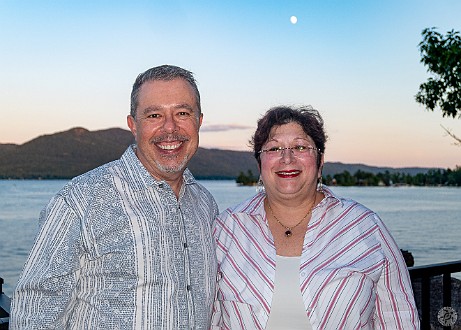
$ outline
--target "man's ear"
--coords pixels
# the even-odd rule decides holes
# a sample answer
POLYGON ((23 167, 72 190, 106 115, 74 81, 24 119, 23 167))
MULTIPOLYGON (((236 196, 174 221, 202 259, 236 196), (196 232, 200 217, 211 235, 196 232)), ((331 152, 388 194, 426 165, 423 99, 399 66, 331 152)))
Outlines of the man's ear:
POLYGON ((136 123, 135 119, 130 115, 128 115, 127 118, 127 124, 130 130, 135 138, 136 140, 136 131, 137 133, 136 123))
POLYGON ((203 121, 203 113, 200 113, 199 117, 198 118, 198 128, 199 130, 201 126, 203 121))

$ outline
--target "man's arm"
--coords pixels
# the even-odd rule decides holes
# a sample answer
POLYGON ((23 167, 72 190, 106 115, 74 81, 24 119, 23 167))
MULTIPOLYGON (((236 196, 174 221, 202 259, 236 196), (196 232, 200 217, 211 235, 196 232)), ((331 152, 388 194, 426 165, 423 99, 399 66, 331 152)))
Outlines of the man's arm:
POLYGON ((78 277, 79 262, 82 251, 80 222, 75 212, 71 209, 62 196, 56 195, 40 215, 40 230, 31 251, 12 297, 10 321, 10 329, 31 329, 64 328, 73 307, 72 296, 78 277))

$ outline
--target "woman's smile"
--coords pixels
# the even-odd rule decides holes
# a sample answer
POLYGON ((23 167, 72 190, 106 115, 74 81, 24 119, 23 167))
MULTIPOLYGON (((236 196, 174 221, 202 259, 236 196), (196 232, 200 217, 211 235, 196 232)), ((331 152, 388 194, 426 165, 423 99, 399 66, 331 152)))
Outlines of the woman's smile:
POLYGON ((278 174, 276 175, 282 178, 291 178, 299 176, 301 173, 301 171, 297 170, 285 170, 283 171, 278 171, 274 173, 278 174))

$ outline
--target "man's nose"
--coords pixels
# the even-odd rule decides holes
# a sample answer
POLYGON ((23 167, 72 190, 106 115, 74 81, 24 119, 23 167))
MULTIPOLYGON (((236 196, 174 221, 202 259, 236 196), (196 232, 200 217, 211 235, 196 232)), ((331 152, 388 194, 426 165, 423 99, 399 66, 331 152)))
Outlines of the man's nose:
POLYGON ((176 131, 177 131, 178 127, 177 123, 173 115, 169 114, 167 115, 165 115, 164 120, 163 126, 164 130, 168 133, 172 133, 176 131))

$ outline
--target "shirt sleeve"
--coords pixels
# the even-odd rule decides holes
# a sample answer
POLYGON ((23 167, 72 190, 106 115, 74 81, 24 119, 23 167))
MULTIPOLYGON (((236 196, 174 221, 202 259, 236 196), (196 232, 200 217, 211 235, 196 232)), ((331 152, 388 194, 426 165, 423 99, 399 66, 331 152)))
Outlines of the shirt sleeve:
POLYGON ((82 252, 80 222, 75 212, 71 209, 62 196, 56 195, 40 214, 40 229, 13 294, 10 319, 10 329, 29 329, 64 328, 72 309, 73 293, 77 282, 80 256, 82 252))
POLYGON ((383 271, 377 284, 376 306, 374 319, 375 329, 400 329, 404 330, 411 329, 419 329, 419 319, 412 288, 409 273, 402 254, 387 228, 375 214, 375 217, 378 222, 380 229, 378 233, 382 248, 386 259, 383 271))
POLYGON ((212 316, 211 323, 211 328, 209 329, 216 330, 222 329, 222 321, 221 308, 220 301, 217 299, 215 299, 214 303, 212 316))
MULTIPOLYGON (((218 265, 217 282, 215 296, 212 313, 211 321, 211 325, 210 329, 213 330, 217 330, 222 328, 220 326, 221 322, 221 308, 219 300, 217 299, 217 295, 219 288, 218 286, 219 282, 219 278, 220 272, 219 267, 219 263, 218 261, 218 265)), ((215 241, 216 246, 218 246, 219 242, 220 225, 221 224, 217 222, 222 220, 219 219, 219 215, 217 215, 214 222, 213 223, 213 228, 212 230, 215 241)), ((219 256, 218 259, 219 261, 219 256)))

